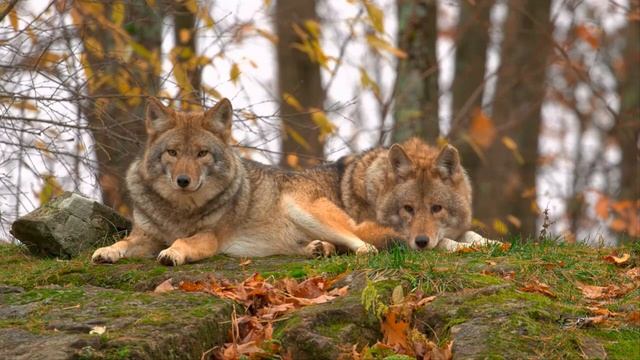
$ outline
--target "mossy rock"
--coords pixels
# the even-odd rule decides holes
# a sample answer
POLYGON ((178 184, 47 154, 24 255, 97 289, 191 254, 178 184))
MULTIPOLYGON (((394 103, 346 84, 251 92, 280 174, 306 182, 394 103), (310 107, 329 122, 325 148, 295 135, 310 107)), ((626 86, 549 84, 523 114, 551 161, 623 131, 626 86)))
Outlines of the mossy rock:
POLYGON ((83 252, 111 243, 120 238, 131 230, 132 223, 112 209, 77 193, 65 192, 41 207, 19 218, 12 224, 10 232, 25 245, 34 255, 56 257, 68 259, 77 256, 83 252))
MULTIPOLYGON (((34 257, 23 247, 0 244, 0 358, 49 359, 85 358, 110 359, 163 359, 200 358, 205 351, 229 341, 229 326, 234 304, 205 294, 176 291, 160 294, 151 292, 157 285, 171 277, 173 282, 206 280, 211 277, 242 280, 257 272, 271 280, 285 277, 338 276, 333 287, 349 286, 348 294, 329 303, 307 307, 285 315, 274 323, 274 341, 281 343, 281 355, 290 352, 300 359, 335 358, 349 352, 356 343, 358 350, 382 340, 379 318, 375 312, 363 305, 363 289, 374 288, 378 303, 389 304, 394 288, 401 285, 405 294, 419 291, 436 297, 434 301, 414 311, 411 326, 441 345, 454 340, 454 358, 590 358, 631 359, 640 358, 640 327, 623 320, 626 315, 640 310, 640 287, 608 302, 605 307, 620 314, 610 326, 575 327, 566 325, 591 315, 586 307, 592 304, 583 297, 575 282, 597 285, 629 283, 624 271, 639 265, 640 244, 616 250, 632 254, 628 264, 619 268, 601 259, 612 249, 601 250, 579 245, 565 245, 553 243, 527 244, 516 242, 509 251, 493 248, 473 253, 412 252, 405 249, 394 249, 369 257, 340 256, 327 259, 311 260, 298 257, 276 257, 253 259, 248 265, 239 259, 219 256, 198 263, 172 268, 161 266, 153 259, 126 260, 113 265, 94 265, 89 262, 90 250, 70 260, 34 257), (555 297, 521 291, 523 286, 530 278, 548 284, 555 297), (97 327, 105 327, 104 334, 88 334, 97 327)), ((392 355, 387 351, 370 351, 371 359, 384 359, 392 355)), ((241 314, 244 307, 235 304, 236 311, 241 314)))

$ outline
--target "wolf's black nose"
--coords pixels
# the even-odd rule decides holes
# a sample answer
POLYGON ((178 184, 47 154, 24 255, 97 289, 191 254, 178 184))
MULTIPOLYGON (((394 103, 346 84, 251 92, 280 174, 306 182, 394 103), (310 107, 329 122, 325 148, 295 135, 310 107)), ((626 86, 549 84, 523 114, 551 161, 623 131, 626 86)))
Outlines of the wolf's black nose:
POLYGON ((188 176, 184 175, 179 175, 177 178, 177 184, 182 188, 186 188, 190 183, 190 179, 188 176))
POLYGON ((416 245, 420 248, 422 248, 426 247, 429 241, 429 237, 428 237, 425 235, 418 235, 420 236, 416 236, 415 241, 416 245))

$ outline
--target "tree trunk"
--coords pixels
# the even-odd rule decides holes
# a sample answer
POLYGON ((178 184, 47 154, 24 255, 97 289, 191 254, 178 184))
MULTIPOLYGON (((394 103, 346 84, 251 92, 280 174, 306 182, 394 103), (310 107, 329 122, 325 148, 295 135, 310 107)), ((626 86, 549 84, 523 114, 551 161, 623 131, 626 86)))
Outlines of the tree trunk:
POLYGON ((465 135, 471 115, 481 110, 483 94, 487 52, 491 22, 490 14, 494 1, 490 0, 473 2, 468 0, 461 0, 460 5, 460 16, 456 34, 456 52, 454 80, 452 86, 452 94, 453 98, 451 130, 449 134, 450 141, 458 148, 463 161, 463 165, 469 170, 471 178, 475 177, 474 171, 481 159, 469 144, 469 139, 465 135))
POLYGON ((196 17, 186 6, 184 2, 175 2, 173 11, 174 23, 174 35, 175 47, 172 54, 175 66, 174 72, 179 88, 178 99, 180 99, 181 108, 185 110, 200 108, 201 100, 200 89, 201 91, 201 76, 202 68, 195 62, 189 62, 197 55, 197 40, 196 17))
POLYGON ((123 43, 122 39, 116 39, 117 34, 96 20, 92 14, 100 10, 104 17, 111 20, 115 1, 106 1, 95 4, 80 2, 74 3, 82 18, 80 28, 87 58, 88 73, 93 74, 87 87, 91 99, 84 108, 95 142, 98 166, 97 173, 104 203, 125 214, 130 211, 125 198, 126 189, 125 176, 127 168, 139 151, 145 138, 144 121, 145 100, 141 95, 155 95, 159 88, 159 74, 155 70, 151 61, 153 53, 158 60, 161 44, 162 24, 161 17, 142 0, 125 2, 125 13, 121 27, 139 44, 145 48, 132 51, 129 57, 121 56, 124 49, 131 50, 130 44, 123 43), (101 45, 103 51, 96 51, 94 41, 101 45))
POLYGON ((439 137, 438 102, 439 98, 438 87, 438 66, 436 50, 437 34, 437 0, 397 0, 398 20, 398 46, 408 54, 407 58, 398 61, 394 106, 394 115, 395 123, 392 136, 393 142, 399 142, 413 136, 417 136, 428 141, 433 142, 439 137))
MULTIPOLYGON (((621 170, 620 199, 640 199, 640 148, 638 148, 640 129, 640 22, 631 20, 628 25, 627 32, 626 48, 624 56, 624 70, 619 79, 619 84, 621 103, 620 113, 614 128, 614 134, 622 152, 621 170)), ((636 3, 636 9, 640 6, 636 3)))
MULTIPOLYGON (((477 218, 489 225, 503 223, 513 232, 520 232, 524 238, 535 236, 537 218, 539 214, 536 203, 536 164, 538 156, 538 143, 541 120, 541 107, 545 99, 546 79, 546 71, 552 44, 552 24, 550 20, 551 0, 513 0, 508 3, 509 11, 504 30, 504 39, 501 51, 501 62, 498 72, 498 81, 494 100, 492 117, 498 132, 496 139, 487 150, 486 155, 487 161, 474 170, 476 191, 474 211, 477 218)), ((503 226, 493 226, 499 234, 503 226)))
POLYGON ((316 0, 277 0, 276 5, 276 12, 275 19, 277 35, 279 39, 277 49, 279 95, 283 98, 280 106, 283 132, 281 165, 288 168, 297 164, 302 167, 313 166, 323 159, 323 145, 320 139, 320 132, 318 127, 314 122, 308 109, 312 107, 323 110, 325 95, 322 89, 319 64, 310 60, 309 56, 291 45, 302 42, 293 29, 294 23, 304 30, 304 21, 311 19, 317 21, 316 0), (284 98, 284 94, 291 94, 301 105, 302 109, 291 106, 284 98), (298 161, 292 161, 290 156, 295 156, 298 161))

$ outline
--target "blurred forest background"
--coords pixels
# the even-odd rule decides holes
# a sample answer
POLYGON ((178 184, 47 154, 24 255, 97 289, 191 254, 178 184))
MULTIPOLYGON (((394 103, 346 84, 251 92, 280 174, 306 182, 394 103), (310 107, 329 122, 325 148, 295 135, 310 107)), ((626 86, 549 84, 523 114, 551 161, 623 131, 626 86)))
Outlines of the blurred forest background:
POLYGON ((494 236, 520 233, 534 238, 542 228, 564 240, 612 244, 621 239, 637 240, 640 235, 639 133, 640 129, 640 6, 639 0, 191 0, 178 1, 156 0, 89 1, 71 0, 0 0, 0 239, 12 241, 7 229, 13 219, 30 211, 63 190, 76 190, 99 199, 123 213, 128 213, 123 173, 144 142, 143 113, 146 95, 158 96, 178 109, 193 110, 211 106, 223 96, 231 99, 235 107, 234 138, 243 155, 289 168, 304 168, 351 153, 417 136, 436 144, 453 143, 460 151, 474 187, 474 225, 480 232, 494 236))

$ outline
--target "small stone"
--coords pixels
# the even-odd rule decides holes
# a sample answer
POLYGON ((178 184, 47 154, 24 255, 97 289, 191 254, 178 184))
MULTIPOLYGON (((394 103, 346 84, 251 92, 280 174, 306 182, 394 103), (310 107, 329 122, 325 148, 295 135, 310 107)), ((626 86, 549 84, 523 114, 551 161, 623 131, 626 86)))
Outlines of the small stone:
POLYGON ((10 233, 27 246, 31 253, 36 255, 66 258, 71 258, 84 251, 111 244, 131 229, 131 222, 112 209, 77 193, 65 192, 65 193, 32 212, 17 219, 12 225, 10 233))
POLYGON ((24 292, 24 289, 20 287, 1 284, 0 285, 0 294, 16 293, 20 293, 24 292))

